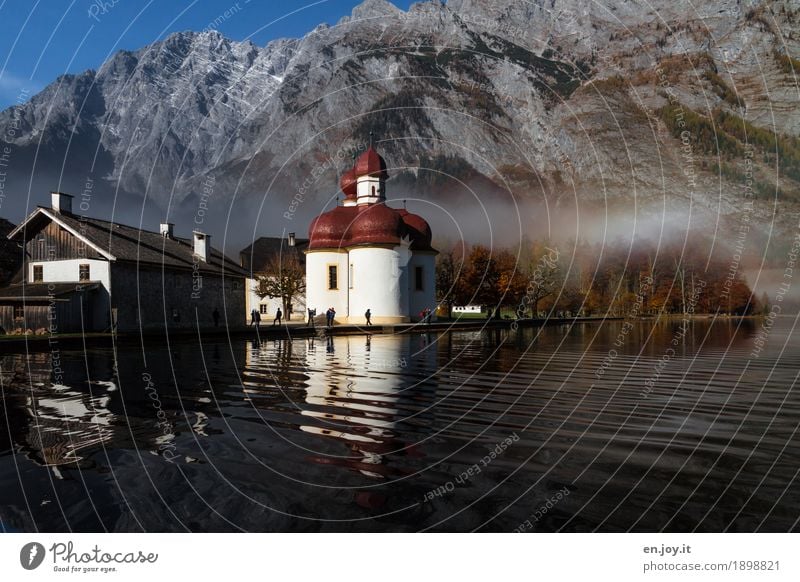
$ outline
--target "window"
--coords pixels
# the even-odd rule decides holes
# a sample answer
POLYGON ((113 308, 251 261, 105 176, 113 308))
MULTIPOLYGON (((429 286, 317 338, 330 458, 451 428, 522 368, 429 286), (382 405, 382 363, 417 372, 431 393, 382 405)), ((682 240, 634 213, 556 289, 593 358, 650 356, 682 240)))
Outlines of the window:
POLYGON ((79 264, 79 281, 90 281, 90 264, 79 264))
POLYGON ((328 280, 329 290, 338 290, 338 267, 335 265, 328 265, 328 280))
POLYGON ((424 272, 422 266, 415 266, 415 287, 416 291, 424 291, 424 272))
POLYGON ((23 319, 24 317, 24 307, 22 306, 14 306, 14 318, 17 319, 23 319))
POLYGON ((33 268, 33 281, 36 282, 42 282, 43 280, 43 266, 41 265, 34 265, 33 268))
POLYGON ((268 305, 266 304, 260 304, 260 308, 259 306, 260 312, 262 314, 267 314, 268 312, 268 305))

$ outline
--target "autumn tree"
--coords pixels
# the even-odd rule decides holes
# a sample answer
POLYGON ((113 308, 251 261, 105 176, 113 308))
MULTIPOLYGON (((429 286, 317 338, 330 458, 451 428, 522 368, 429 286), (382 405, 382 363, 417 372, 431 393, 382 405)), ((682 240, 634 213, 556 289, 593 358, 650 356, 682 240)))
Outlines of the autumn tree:
POLYGON ((518 306, 525 295, 526 285, 526 279, 522 271, 518 258, 508 250, 503 249, 496 253, 495 262, 495 268, 497 272, 497 282, 496 295, 498 304, 518 306))
POLYGON ((254 288, 255 294, 261 299, 267 297, 280 299, 282 304, 285 317, 287 321, 291 318, 290 307, 296 299, 306 292, 305 270, 298 257, 294 254, 282 254, 274 257, 268 261, 266 273, 258 276, 254 288))
POLYGON ((519 304, 517 316, 524 317, 529 307, 532 317, 537 317, 540 303, 544 300, 554 295, 561 285, 560 277, 559 260, 560 254, 557 248, 552 248, 540 243, 533 243, 530 248, 524 275, 524 288, 522 292, 522 299, 519 304))
POLYGON ((455 252, 451 249, 438 255, 436 261, 436 290, 438 304, 447 306, 448 318, 452 318, 452 312, 453 306, 460 304, 463 299, 459 275, 463 264, 458 262, 455 252))

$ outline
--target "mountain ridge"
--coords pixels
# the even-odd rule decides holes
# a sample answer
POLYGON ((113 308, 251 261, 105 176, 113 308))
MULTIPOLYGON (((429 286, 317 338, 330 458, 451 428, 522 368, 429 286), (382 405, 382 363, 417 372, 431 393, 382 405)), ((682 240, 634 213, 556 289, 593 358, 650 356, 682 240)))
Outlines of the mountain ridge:
MULTIPOLYGON (((789 2, 759 1, 745 7, 732 0, 709 2, 693 13, 690 2, 620 2, 587 6, 576 0, 422 2, 404 11, 383 0, 367 0, 333 26, 320 25, 299 39, 277 39, 264 46, 229 40, 216 32, 179 32, 139 50, 118 52, 95 70, 59 78, 25 104, 0 112, 0 132, 17 123, 14 150, 17 188, 25 187, 35 198, 44 187, 78 190, 91 179, 96 199, 146 199, 152 216, 166 214, 177 222, 192 222, 205 185, 212 182, 219 217, 248 216, 246 232, 293 228, 335 201, 337 179, 355 150, 374 136, 395 170, 390 190, 421 205, 461 206, 476 199, 500 206, 530 205, 525 223, 543 229, 538 209, 623 208, 633 201, 650 221, 697 216, 698 226, 739 222, 748 195, 746 173, 758 184, 755 218, 765 225, 773 220, 775 197, 782 210, 797 208, 800 179, 793 173, 800 160, 797 86, 789 72, 800 49, 794 29, 800 18, 789 2), (297 222, 288 225, 275 218, 311 177, 297 222), (758 130, 775 133, 776 153, 771 155, 768 140, 744 144, 758 130), (679 107, 694 125, 688 130, 673 123, 679 107), (682 154, 684 131, 690 131, 691 165, 682 154)), ((792 228, 786 212, 777 212, 777 227, 782 231, 792 228)))

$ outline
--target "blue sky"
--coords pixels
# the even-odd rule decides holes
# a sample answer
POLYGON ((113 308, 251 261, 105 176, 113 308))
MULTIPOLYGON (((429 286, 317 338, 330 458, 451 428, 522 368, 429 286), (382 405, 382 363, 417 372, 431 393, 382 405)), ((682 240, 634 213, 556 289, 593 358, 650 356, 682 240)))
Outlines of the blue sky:
MULTIPOLYGON (((271 0, 0 0, 0 21, 4 32, 0 36, 0 110, 39 91, 61 74, 74 73, 97 68, 111 55, 120 49, 137 49, 177 31, 206 29, 216 20, 216 29, 229 38, 237 40, 249 39, 260 46, 275 38, 301 36, 323 22, 333 24, 358 4, 360 0, 307 0, 279 2, 271 0)), ((413 0, 392 0, 395 5, 407 10, 413 0)))

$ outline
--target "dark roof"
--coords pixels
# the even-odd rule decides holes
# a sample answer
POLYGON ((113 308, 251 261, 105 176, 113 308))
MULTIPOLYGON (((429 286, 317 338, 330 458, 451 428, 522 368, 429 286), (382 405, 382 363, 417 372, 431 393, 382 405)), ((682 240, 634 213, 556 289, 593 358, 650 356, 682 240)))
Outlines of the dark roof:
MULTIPOLYGON (((38 208, 23 224, 41 220, 51 220, 51 216, 60 221, 78 233, 94 246, 111 255, 117 260, 148 264, 170 268, 192 269, 196 267, 201 273, 222 274, 223 268, 226 275, 237 276, 246 276, 245 271, 234 261, 212 247, 210 259, 206 262, 201 261, 195 262, 192 240, 178 237, 166 238, 159 233, 108 221, 65 213, 56 213, 47 208, 38 208)), ((38 231, 33 224, 28 224, 26 236, 29 240, 38 231)))
POLYGON ((0 218, 0 285, 4 284, 12 279, 13 275, 18 272, 22 262, 23 253, 22 249, 18 248, 16 243, 7 239, 7 235, 16 227, 6 219, 0 218))
POLYGON ((270 263, 273 257, 280 257, 295 256, 301 266, 305 265, 305 251, 308 247, 309 240, 297 238, 294 247, 289 246, 287 238, 278 237, 262 237, 241 251, 241 266, 249 273, 258 274, 268 273, 270 269, 270 263))
POLYGON ((83 283, 40 283, 16 284, 4 288, 0 288, 0 301, 4 300, 8 301, 12 300, 17 301, 45 301, 51 299, 51 297, 60 297, 81 291, 89 291, 97 288, 101 284, 97 282, 85 282, 83 283))

